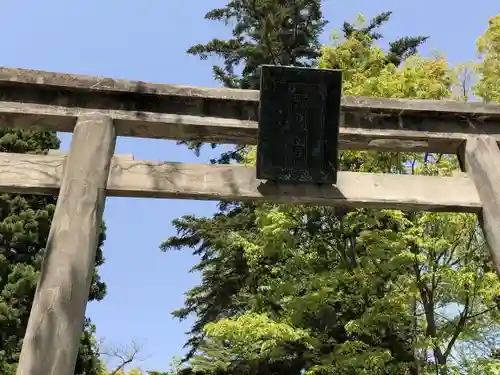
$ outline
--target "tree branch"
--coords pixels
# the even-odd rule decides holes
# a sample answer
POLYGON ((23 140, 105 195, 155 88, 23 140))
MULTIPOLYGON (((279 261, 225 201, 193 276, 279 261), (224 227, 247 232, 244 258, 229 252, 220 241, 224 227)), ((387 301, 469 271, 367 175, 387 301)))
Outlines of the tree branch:
POLYGON ((118 359, 118 365, 108 375, 116 375, 120 371, 124 369, 127 365, 138 359, 138 355, 142 349, 143 345, 140 345, 133 341, 130 348, 115 348, 109 349, 99 354, 117 359, 118 359))

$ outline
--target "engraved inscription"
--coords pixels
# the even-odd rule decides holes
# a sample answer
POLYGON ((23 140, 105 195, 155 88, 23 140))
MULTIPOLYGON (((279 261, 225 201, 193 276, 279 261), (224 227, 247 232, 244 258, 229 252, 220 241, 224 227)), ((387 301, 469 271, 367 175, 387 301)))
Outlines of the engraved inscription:
POLYGON ((303 170, 307 168, 307 155, 306 151, 307 133, 307 96, 303 94, 296 94, 296 88, 292 84, 290 92, 291 96, 290 105, 288 114, 289 120, 294 130, 290 133, 289 138, 286 143, 291 150, 287 150, 287 154, 289 158, 287 165, 294 169, 303 170))
MULTIPOLYGON (((338 138, 338 119, 340 103, 340 95, 338 95, 338 103, 330 103, 332 85, 331 72, 328 72, 331 81, 319 79, 324 77, 324 72, 316 69, 310 69, 283 67, 269 67, 263 72, 261 84, 261 98, 259 120, 259 133, 257 167, 258 178, 293 182, 334 182, 336 175, 336 153, 338 138), (314 80, 309 79, 311 73, 314 80)), ((336 88, 340 89, 340 80, 336 80, 336 88)))

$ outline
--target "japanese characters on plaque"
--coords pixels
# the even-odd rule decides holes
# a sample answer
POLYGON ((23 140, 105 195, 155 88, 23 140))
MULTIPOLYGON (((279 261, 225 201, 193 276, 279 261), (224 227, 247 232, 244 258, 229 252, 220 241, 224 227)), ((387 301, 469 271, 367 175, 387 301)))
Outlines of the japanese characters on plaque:
POLYGON ((262 179, 294 183, 303 182, 323 184, 336 184, 338 161, 338 146, 340 113, 342 71, 262 65, 261 78, 259 120, 259 130, 257 154, 257 178, 262 179))

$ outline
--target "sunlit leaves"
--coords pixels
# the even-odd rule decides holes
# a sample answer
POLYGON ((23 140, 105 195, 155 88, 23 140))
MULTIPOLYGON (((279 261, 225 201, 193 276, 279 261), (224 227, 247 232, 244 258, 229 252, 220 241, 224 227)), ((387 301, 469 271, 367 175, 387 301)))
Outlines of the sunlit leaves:
POLYGON ((486 101, 493 101, 500 102, 500 18, 500 14, 490 18, 488 22, 488 27, 482 36, 477 39, 477 50, 481 61, 477 67, 477 72, 481 75, 479 80, 474 88, 475 94, 486 101))
MULTIPOLYGON (((316 356, 307 367, 308 374, 374 374, 401 373, 406 365, 395 360, 395 356, 411 358, 413 350, 421 354, 422 369, 433 368, 426 358, 431 353, 440 358, 442 368, 453 365, 451 354, 457 340, 478 338, 486 324, 497 324, 494 311, 499 296, 500 284, 494 273, 487 267, 488 255, 475 216, 466 214, 412 213, 390 210, 359 210, 347 213, 339 222, 332 210, 324 208, 264 204, 257 209, 256 222, 261 230, 250 233, 232 233, 231 237, 242 248, 252 272, 259 277, 259 297, 255 297, 257 311, 266 310, 271 300, 279 309, 270 314, 276 322, 286 318, 295 332, 318 323, 324 330, 336 326, 345 339, 333 345, 330 355, 316 356), (397 344, 403 352, 397 353, 397 344), (335 234, 330 238, 328 230, 335 234), (316 314, 316 322, 310 318, 316 314)), ((427 99, 450 98, 456 74, 443 57, 424 58, 420 56, 410 57, 397 67, 385 61, 386 53, 367 36, 354 33, 351 37, 323 47, 319 63, 321 67, 342 69, 344 74, 344 94, 379 97, 427 99)), ((456 157, 447 155, 408 153, 386 153, 347 151, 342 153, 341 164, 344 169, 356 171, 450 176, 458 167, 456 157)), ((207 337, 226 341, 241 354, 250 348, 234 346, 240 341, 256 342, 255 338, 237 337, 232 333, 238 327, 242 335, 248 334, 238 321, 244 320, 247 327, 256 326, 263 315, 251 312, 234 319, 211 324, 207 337)), ((254 345, 254 359, 263 354, 259 350, 277 345, 275 338, 254 345)), ((245 163, 255 163, 255 147, 247 153, 245 163)), ((308 334, 320 340, 327 338, 311 328, 308 334)))
MULTIPOLYGON (((408 374, 409 368, 418 364, 420 375, 435 374, 437 369, 448 370, 450 375, 474 373, 471 367, 460 366, 457 354, 464 346, 477 347, 487 332, 498 329, 499 282, 492 270, 489 255, 474 215, 403 212, 395 210, 347 210, 326 207, 260 204, 234 214, 228 210, 214 219, 186 220, 180 229, 189 235, 170 243, 171 247, 198 246, 203 259, 197 269, 203 272, 203 284, 189 292, 185 307, 178 316, 186 317, 189 312, 199 314, 192 333, 199 334, 188 345, 199 349, 189 366, 210 373, 252 374, 265 373, 324 375, 337 374, 408 374)), ((463 79, 463 69, 453 68, 442 56, 409 56, 407 52, 399 60, 389 58, 390 53, 377 45, 378 31, 359 18, 357 26, 347 25, 344 39, 337 38, 321 49, 319 67, 342 69, 344 74, 344 95, 424 99, 449 99, 457 96, 453 90, 463 79)), ((448 176, 459 170, 455 155, 342 151, 340 161, 342 170, 384 173, 448 176)), ((495 364, 484 350, 470 361, 488 375, 486 368, 495 364)), ((247 165, 255 164, 256 149, 252 147, 239 154, 247 165)), ((490 31, 481 48, 490 54, 495 40, 490 31)), ((237 7, 250 4, 242 1, 230 2, 237 7)), ((460 99, 468 97, 465 90, 460 99)), ((251 60, 250 69, 256 68, 251 60)))

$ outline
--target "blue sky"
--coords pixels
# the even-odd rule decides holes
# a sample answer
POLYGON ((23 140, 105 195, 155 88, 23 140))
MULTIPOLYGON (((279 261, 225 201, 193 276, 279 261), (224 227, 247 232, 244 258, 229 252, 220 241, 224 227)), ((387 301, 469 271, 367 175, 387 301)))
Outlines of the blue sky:
MULTIPOLYGON (((229 35, 230 29, 212 21, 202 19, 207 10, 224 5, 226 0, 131 0, 127 1, 109 0, 70 1, 66 0, 0 0, 0 33, 3 37, 0 53, 0 66, 17 67, 156 82, 206 86, 218 86, 211 76, 211 64, 184 53, 189 46, 217 37, 222 38, 229 35)), ((215 207, 213 202, 112 198, 107 201, 105 216, 109 236, 104 248, 106 263, 101 269, 101 275, 108 285, 108 295, 102 302, 89 304, 87 313, 97 325, 98 335, 111 345, 125 345, 134 340, 144 344, 141 367, 148 369, 167 369, 172 356, 180 355, 190 321, 179 323, 171 318, 170 312, 182 305, 184 292, 197 283, 198 277, 187 272, 198 261, 188 252, 162 253, 157 246, 174 232, 171 220, 185 214, 211 215, 215 207)), ((388 40, 407 35, 428 35, 432 37, 421 51, 426 54, 433 50, 445 52, 449 60, 454 63, 475 58, 475 39, 487 27, 487 19, 500 11, 497 0, 477 0, 473 3, 447 0, 394 1, 384 0, 372 1, 352 0, 345 2, 326 0, 324 4, 325 17, 330 21, 323 38, 326 43, 332 28, 340 27, 344 20, 352 20, 358 12, 370 17, 384 11, 394 11, 393 18, 383 30, 388 40)), ((116 153, 133 153, 136 159, 194 162, 207 162, 214 152, 206 152, 198 159, 189 151, 169 141, 119 138, 116 153)), ((63 149, 68 150, 70 135, 62 134, 63 149)))

